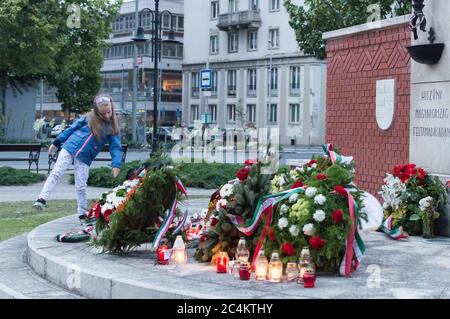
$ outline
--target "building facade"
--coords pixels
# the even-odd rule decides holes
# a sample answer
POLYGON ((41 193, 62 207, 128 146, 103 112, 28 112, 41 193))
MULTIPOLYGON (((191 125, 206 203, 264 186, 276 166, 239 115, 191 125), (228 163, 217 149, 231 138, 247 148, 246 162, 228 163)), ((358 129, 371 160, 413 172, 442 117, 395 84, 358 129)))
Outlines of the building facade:
MULTIPOLYGON (((184 23, 184 7, 183 0, 160 0, 160 11, 169 10, 173 15, 172 22, 169 14, 161 14, 162 37, 161 58, 159 65, 159 117, 161 125, 172 125, 181 120, 182 103, 182 70, 184 23), (164 43, 171 28, 175 31, 175 39, 179 43, 164 43)), ((120 11, 120 15, 112 22, 112 33, 107 41, 110 46, 104 49, 104 63, 101 69, 104 79, 101 91, 111 95, 117 109, 132 112, 133 86, 134 46, 132 39, 137 30, 135 18, 136 1, 123 2, 120 11)), ((154 64, 152 60, 151 46, 152 28, 152 15, 147 10, 141 17, 141 23, 144 28, 145 36, 148 40, 143 51, 138 53, 138 79, 137 108, 141 121, 146 110, 148 126, 152 124, 153 96, 153 84, 154 64)), ((55 95, 56 89, 45 86, 44 91, 43 112, 47 117, 63 117, 60 104, 55 95)), ((138 7, 139 12, 146 7, 154 11, 154 0, 139 0, 138 7)), ((37 98, 36 111, 41 111, 40 94, 37 98)))
MULTIPOLYGON (((316 145, 324 142, 325 120, 325 91, 326 69, 325 61, 321 61, 302 53, 297 44, 294 31, 289 25, 289 17, 282 0, 199 0, 185 2, 185 54, 183 64, 183 124, 193 126, 201 120, 204 114, 210 114, 212 125, 221 129, 253 127, 261 128, 270 127, 279 127, 280 143, 286 145, 316 145), (202 69, 212 69, 212 89, 204 91, 200 88, 200 73, 202 69)), ((295 4, 302 4, 303 0, 297 0, 295 4)))

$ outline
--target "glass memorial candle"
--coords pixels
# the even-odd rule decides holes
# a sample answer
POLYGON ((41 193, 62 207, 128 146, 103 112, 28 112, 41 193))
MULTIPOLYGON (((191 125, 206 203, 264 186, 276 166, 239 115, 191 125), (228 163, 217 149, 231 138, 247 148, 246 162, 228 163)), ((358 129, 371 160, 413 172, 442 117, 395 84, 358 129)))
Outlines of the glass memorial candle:
POLYGON ((157 263, 161 265, 166 265, 169 263, 170 259, 170 255, 171 251, 168 246, 169 245, 163 244, 159 246, 157 250, 158 260, 157 258, 157 263))
POLYGON ((273 252, 271 258, 269 265, 269 280, 272 282, 281 282, 283 266, 281 261, 277 252, 273 252))
POLYGON ((239 274, 240 280, 248 280, 250 279, 251 271, 251 267, 249 262, 245 261, 241 261, 240 263, 239 274))
POLYGON ((217 273, 227 273, 228 268, 227 270, 229 260, 228 255, 226 252, 220 252, 216 260, 217 268, 217 273))

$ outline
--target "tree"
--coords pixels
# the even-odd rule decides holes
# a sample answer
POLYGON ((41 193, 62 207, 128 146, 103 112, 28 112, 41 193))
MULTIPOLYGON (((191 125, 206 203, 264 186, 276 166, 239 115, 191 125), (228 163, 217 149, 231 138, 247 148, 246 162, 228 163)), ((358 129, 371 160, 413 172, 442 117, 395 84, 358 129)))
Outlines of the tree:
POLYGON ((411 12, 411 1, 407 0, 304 0, 305 4, 298 6, 292 3, 292 0, 284 0, 284 4, 290 17, 290 26, 294 29, 297 42, 304 53, 309 54, 321 59, 326 58, 325 45, 325 41, 321 38, 324 32, 335 30, 389 17, 396 15, 403 15, 411 12))

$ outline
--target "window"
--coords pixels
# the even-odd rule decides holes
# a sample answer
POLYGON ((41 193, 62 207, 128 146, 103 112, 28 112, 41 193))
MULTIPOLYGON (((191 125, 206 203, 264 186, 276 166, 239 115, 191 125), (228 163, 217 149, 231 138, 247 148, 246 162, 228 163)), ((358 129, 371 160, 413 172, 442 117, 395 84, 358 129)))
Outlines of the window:
POLYGON ((290 67, 290 95, 296 95, 296 96, 300 95, 300 85, 301 71, 301 67, 299 66, 294 66, 290 67))
POLYGON ((272 96, 276 96, 277 95, 278 85, 278 69, 276 68, 271 68, 273 69, 269 69, 268 76, 269 79, 268 84, 268 91, 272 96))
POLYGON ((277 104, 268 104, 268 110, 267 114, 268 124, 276 124, 277 122, 277 104))
POLYGON ((279 48, 279 30, 278 28, 276 29, 269 29, 269 48, 279 48))
POLYGON ((178 25, 177 29, 181 31, 185 30, 184 29, 184 16, 178 16, 178 25))
POLYGON ((257 86, 257 70, 255 69, 248 69, 247 75, 247 79, 248 91, 247 89, 248 96, 256 96, 257 86))
POLYGON ((164 14, 163 12, 161 19, 162 17, 162 23, 163 29, 169 29, 173 26, 171 26, 170 15, 168 14, 164 14))
POLYGON ((228 91, 228 96, 232 96, 232 97, 236 96, 236 90, 237 84, 236 86, 237 81, 236 76, 236 70, 228 70, 228 91))
POLYGON ((180 44, 178 45, 177 46, 177 58, 182 59, 183 57, 183 46, 184 45, 180 44))
POLYGON ((215 104, 209 104, 208 107, 208 111, 211 115, 211 119, 213 123, 216 122, 217 122, 217 105, 215 104))
POLYGON ((236 106, 233 104, 228 104, 227 107, 227 122, 235 122, 236 120, 236 106))
POLYGON ((149 12, 145 12, 145 13, 141 15, 141 24, 140 26, 146 29, 151 29, 152 25, 152 14, 149 12))
POLYGON ((250 0, 250 10, 258 10, 259 8, 259 0, 250 0))
POLYGON ((219 1, 212 1, 211 4, 211 19, 214 20, 218 18, 219 14, 219 1))
POLYGON ((238 11, 238 0, 229 0, 229 13, 233 13, 238 11))
POLYGON ((193 122, 200 119, 199 109, 199 105, 191 105, 191 122, 193 122))
POLYGON ((217 94, 218 80, 218 73, 217 71, 213 71, 212 74, 212 90, 211 94, 214 96, 218 95, 217 94))
POLYGON ((214 36, 210 36, 210 54, 218 54, 219 50, 218 41, 218 35, 212 35, 214 36))
POLYGON ((301 122, 300 104, 296 104, 298 103, 294 104, 290 104, 289 107, 289 122, 292 124, 300 124, 301 122))
POLYGON ((248 34, 248 49, 249 51, 258 49, 257 48, 257 31, 249 31, 248 34))
POLYGON ((229 53, 233 53, 238 52, 238 48, 239 34, 238 32, 230 32, 228 35, 228 51, 229 53))
POLYGON ((199 97, 199 72, 193 72, 191 76, 191 81, 192 79, 191 85, 191 89, 192 89, 191 93, 192 97, 197 98, 199 97))
POLYGON ((270 11, 278 11, 280 8, 280 0, 270 0, 270 11))
POLYGON ((250 122, 256 122, 256 104, 248 104, 247 107, 247 121, 250 122))

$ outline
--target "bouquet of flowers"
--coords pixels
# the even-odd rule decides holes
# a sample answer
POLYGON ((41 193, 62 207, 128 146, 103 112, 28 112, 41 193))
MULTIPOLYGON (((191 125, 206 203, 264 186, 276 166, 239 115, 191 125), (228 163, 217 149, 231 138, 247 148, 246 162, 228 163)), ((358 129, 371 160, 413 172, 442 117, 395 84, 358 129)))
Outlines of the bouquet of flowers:
POLYGON ((385 212, 385 221, 381 229, 396 239, 407 237, 408 233, 414 235, 422 234, 426 238, 433 238, 434 222, 439 217, 442 210, 442 205, 447 203, 447 188, 438 177, 433 177, 426 172, 423 168, 418 168, 414 163, 401 166, 395 166, 392 173, 388 173, 386 177, 379 193, 382 197, 384 201, 383 207, 385 212))

